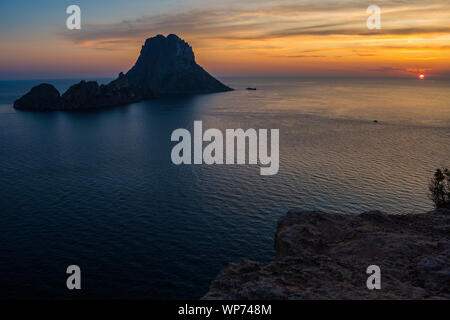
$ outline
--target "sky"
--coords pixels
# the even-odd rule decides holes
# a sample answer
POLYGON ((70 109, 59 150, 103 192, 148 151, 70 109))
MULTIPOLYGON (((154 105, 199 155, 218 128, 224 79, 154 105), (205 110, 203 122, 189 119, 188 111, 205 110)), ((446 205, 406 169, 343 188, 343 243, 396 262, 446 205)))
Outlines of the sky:
POLYGON ((450 77, 450 0, 268 0, 91 0, 77 1, 73 0, 5 1, 0 1, 0 80, 27 79, 86 78, 114 77, 132 67, 146 38, 161 34, 176 34, 193 46, 197 62, 215 76, 302 76, 416 77, 422 73, 431 78, 450 77), (74 3, 81 8, 81 30, 68 30, 66 26, 66 8, 74 3), (370 4, 381 7, 381 30, 368 30, 366 23, 370 15, 365 11, 370 4))

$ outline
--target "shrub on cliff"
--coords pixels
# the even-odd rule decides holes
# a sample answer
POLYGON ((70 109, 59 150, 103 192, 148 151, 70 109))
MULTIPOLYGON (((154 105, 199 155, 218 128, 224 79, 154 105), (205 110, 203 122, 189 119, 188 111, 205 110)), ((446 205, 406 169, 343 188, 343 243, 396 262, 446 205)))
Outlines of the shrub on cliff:
POLYGON ((442 168, 435 171, 434 175, 429 184, 430 198, 433 202, 436 208, 450 207, 450 170, 446 168, 442 168))

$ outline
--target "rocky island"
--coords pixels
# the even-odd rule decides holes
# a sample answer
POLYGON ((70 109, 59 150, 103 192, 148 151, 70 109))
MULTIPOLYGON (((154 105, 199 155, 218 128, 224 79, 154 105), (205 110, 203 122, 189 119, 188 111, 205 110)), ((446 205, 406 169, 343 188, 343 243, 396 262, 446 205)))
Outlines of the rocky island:
POLYGON ((104 108, 166 96, 176 95, 223 92, 232 90, 212 76, 196 63, 194 53, 190 45, 172 33, 166 37, 162 35, 147 39, 142 47, 139 57, 135 64, 126 74, 120 73, 117 79, 105 85, 100 85, 94 81, 82 81, 70 87, 62 96, 55 87, 50 84, 41 84, 32 88, 29 92, 14 102, 14 108, 25 110, 41 111, 62 110, 86 110, 104 108))
POLYGON ((423 214, 391 215, 376 211, 354 215, 301 211, 290 211, 278 221, 275 239, 276 256, 274 261, 269 263, 256 262, 245 259, 229 264, 213 282, 208 293, 202 299, 249 299, 253 300, 286 299, 450 299, 450 209, 439 209, 423 214), (366 283, 369 276, 366 271, 369 265, 378 265, 381 271, 381 290, 368 290, 366 283))

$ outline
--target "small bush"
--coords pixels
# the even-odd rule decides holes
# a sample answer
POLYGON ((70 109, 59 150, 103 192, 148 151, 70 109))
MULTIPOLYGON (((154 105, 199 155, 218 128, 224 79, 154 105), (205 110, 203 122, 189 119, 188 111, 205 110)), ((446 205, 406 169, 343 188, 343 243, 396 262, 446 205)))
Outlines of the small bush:
POLYGON ((450 207, 450 170, 446 168, 442 168, 435 171, 434 175, 429 184, 430 198, 433 202, 436 208, 450 207))

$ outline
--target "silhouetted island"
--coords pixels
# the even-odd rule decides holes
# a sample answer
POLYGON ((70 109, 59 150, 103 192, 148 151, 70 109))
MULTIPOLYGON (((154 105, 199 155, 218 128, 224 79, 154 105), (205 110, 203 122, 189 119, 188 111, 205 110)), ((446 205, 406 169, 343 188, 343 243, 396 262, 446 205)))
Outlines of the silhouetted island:
POLYGON ((165 37, 161 35, 147 39, 142 47, 139 57, 135 64, 126 74, 120 73, 118 78, 105 85, 100 85, 95 81, 82 81, 70 87, 62 96, 55 87, 50 84, 41 84, 32 88, 27 94, 15 101, 14 108, 26 110, 42 111, 57 110, 84 110, 104 108, 166 96, 176 95, 221 92, 233 90, 217 80, 196 63, 194 53, 190 45, 173 33, 165 37))

